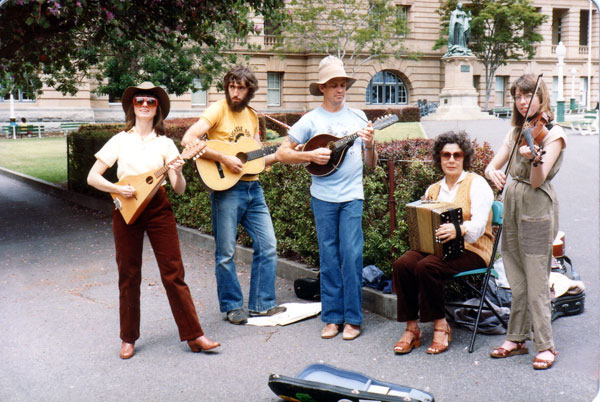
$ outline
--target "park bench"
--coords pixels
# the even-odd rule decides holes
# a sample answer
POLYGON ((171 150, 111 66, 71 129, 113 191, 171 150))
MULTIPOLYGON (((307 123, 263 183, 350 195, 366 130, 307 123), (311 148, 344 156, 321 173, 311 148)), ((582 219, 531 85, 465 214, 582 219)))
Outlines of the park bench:
POLYGON ((570 121, 570 126, 573 130, 578 131, 582 135, 593 135, 598 134, 598 110, 587 110, 584 115, 584 120, 570 121))
POLYGON ((2 126, 2 134, 9 138, 13 136, 15 139, 17 135, 21 138, 24 136, 34 136, 37 134, 40 139, 45 132, 45 126, 41 125, 18 125, 16 126, 2 126), (15 128, 13 132, 13 127, 15 128))
POLYGON ((569 107, 566 111, 567 114, 579 114, 584 112, 585 110, 585 109, 584 105, 581 105, 575 102, 574 107, 571 108, 569 105, 569 107))
POLYGON ((77 122, 70 122, 66 123, 61 123, 61 132, 62 130, 65 136, 66 136, 68 132, 73 131, 78 131, 78 130, 81 125, 86 125, 89 123, 77 122))
POLYGON ((491 114, 492 114, 496 117, 511 117, 512 115, 512 108, 506 107, 498 107, 490 110, 491 114))

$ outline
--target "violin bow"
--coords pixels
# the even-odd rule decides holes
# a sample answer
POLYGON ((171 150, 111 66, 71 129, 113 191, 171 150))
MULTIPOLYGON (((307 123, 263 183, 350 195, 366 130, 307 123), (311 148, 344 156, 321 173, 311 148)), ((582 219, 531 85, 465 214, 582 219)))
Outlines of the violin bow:
MULTIPOLYGON (((524 128, 527 123, 527 119, 533 102, 532 102, 537 93, 539 87, 540 81, 544 73, 540 73, 537 78, 535 88, 530 101, 525 115, 523 123, 518 129, 519 131, 517 137, 516 135, 516 140, 510 153, 508 162, 507 163, 504 174, 508 178, 508 173, 510 169, 516 149, 520 146, 520 142, 522 141, 523 131, 524 128)), ((501 192, 500 191, 499 198, 504 190, 504 186, 501 192)))

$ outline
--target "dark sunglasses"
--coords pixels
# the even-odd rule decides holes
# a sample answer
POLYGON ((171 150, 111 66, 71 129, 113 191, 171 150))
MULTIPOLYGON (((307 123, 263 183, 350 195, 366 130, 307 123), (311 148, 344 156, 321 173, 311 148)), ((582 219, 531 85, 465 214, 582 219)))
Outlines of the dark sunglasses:
POLYGON ((462 159, 463 159, 464 155, 464 152, 460 151, 462 152, 453 152, 455 153, 447 152, 441 152, 441 158, 445 160, 449 160, 452 156, 455 160, 462 159))
POLYGON ((148 107, 155 107, 159 104, 157 99, 153 97, 141 96, 137 96, 133 98, 133 105, 139 107, 143 106, 144 103, 146 103, 148 107))

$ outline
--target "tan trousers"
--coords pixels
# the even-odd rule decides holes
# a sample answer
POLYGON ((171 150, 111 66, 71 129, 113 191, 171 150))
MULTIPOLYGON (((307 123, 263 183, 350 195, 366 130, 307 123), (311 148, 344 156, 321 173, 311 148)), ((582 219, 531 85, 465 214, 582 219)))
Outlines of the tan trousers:
POLYGON ((531 338, 532 328, 535 347, 540 352, 554 347, 552 335, 550 303, 549 274, 551 269, 552 241, 556 233, 557 221, 557 204, 548 194, 541 190, 535 190, 527 183, 513 181, 508 186, 505 200, 504 219, 502 238, 502 256, 506 273, 512 292, 512 304, 507 336, 507 341, 520 342, 531 338))

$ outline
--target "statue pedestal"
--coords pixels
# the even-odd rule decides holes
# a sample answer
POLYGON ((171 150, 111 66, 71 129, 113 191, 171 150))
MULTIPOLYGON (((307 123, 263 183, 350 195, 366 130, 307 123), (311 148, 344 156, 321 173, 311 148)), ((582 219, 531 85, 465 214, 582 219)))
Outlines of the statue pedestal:
POLYGON ((495 119, 495 117, 487 113, 482 112, 477 103, 478 94, 473 85, 473 64, 477 58, 473 56, 451 56, 442 59, 445 64, 445 85, 440 95, 440 104, 435 113, 422 118, 422 120, 468 120, 495 119))

